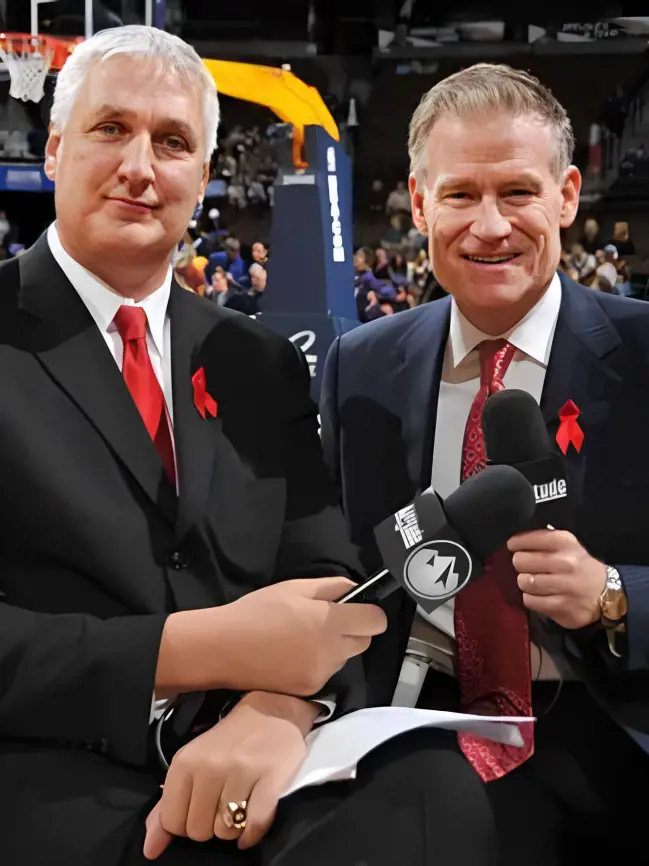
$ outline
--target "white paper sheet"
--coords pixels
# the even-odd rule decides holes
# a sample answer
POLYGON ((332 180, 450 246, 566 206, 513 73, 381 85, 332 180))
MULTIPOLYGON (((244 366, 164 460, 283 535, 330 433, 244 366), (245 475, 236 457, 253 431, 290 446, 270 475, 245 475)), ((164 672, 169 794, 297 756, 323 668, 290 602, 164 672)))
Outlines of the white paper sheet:
POLYGON ((527 717, 489 717, 403 707, 377 707, 357 711, 316 729, 307 737, 308 753, 304 762, 283 796, 287 796, 302 788, 331 781, 355 779, 358 762, 381 744, 405 732, 423 727, 431 727, 459 731, 468 731, 488 739, 514 746, 523 746, 523 741, 518 725, 532 723, 534 719, 527 717))

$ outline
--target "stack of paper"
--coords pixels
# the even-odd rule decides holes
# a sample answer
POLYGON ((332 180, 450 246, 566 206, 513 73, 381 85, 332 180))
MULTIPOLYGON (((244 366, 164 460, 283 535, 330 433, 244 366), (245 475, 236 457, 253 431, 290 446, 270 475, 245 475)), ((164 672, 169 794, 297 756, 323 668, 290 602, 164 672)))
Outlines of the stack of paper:
POLYGON ((441 728, 450 730, 470 732, 482 737, 513 746, 523 747, 523 740, 518 725, 534 723, 534 719, 529 717, 492 717, 401 707, 377 707, 357 711, 314 730, 307 739, 308 747, 307 757, 283 796, 287 796, 302 788, 337 780, 355 779, 357 766, 361 759, 383 743, 405 732, 424 727, 441 728))

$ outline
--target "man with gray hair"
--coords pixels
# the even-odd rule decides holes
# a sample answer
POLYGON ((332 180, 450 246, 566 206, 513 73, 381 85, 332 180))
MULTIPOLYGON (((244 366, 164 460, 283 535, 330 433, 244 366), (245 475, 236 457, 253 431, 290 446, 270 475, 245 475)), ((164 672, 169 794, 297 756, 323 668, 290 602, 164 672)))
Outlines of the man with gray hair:
POLYGON ((230 309, 236 310, 246 315, 252 316, 257 315, 260 311, 259 305, 267 286, 268 273, 264 266, 255 262, 249 267, 250 289, 244 289, 237 287, 238 290, 230 295, 224 304, 230 309))
POLYGON ((432 486, 443 499, 487 464, 480 414, 489 395, 505 387, 525 390, 539 402, 550 441, 563 461, 572 498, 574 534, 561 527, 518 533, 495 557, 487 573, 424 619, 407 598, 395 593, 385 605, 390 626, 365 655, 371 702, 391 703, 411 630, 429 649, 431 664, 419 701, 422 707, 538 717, 533 734, 523 734, 524 746, 511 748, 461 734, 456 747, 485 785, 498 830, 499 864, 537 866, 631 859, 644 849, 644 793, 649 784, 649 548, 646 542, 649 478, 642 449, 649 436, 648 305, 590 291, 560 273, 561 230, 570 227, 577 213, 582 177, 572 162, 574 139, 567 112, 547 89, 530 74, 504 65, 478 64, 440 81, 422 98, 410 125, 410 191, 414 225, 428 236, 432 271, 450 297, 351 331, 332 345, 325 369, 321 413, 324 451, 339 485, 353 541, 360 546, 367 570, 381 567, 371 528, 404 506, 419 490, 432 486))
POLYGON ((247 283, 246 264, 240 255, 241 245, 238 239, 231 237, 225 240, 223 250, 211 254, 207 265, 205 269, 205 277, 208 284, 211 282, 212 276, 217 267, 222 267, 229 279, 240 285, 244 285, 247 283))
POLYGON ((360 574, 320 452, 316 406, 309 399, 309 372, 291 343, 240 315, 182 290, 172 279, 171 258, 206 187, 219 116, 216 87, 196 52, 176 37, 152 28, 129 26, 99 33, 77 47, 58 77, 44 167, 55 186, 56 221, 30 251, 0 269, 0 476, 2 480, 0 575, 0 860, 3 866, 129 866, 160 858, 160 864, 239 866, 260 862, 288 866, 398 862, 403 847, 392 820, 408 840, 413 864, 422 862, 422 815, 453 818, 455 803, 430 803, 422 781, 435 771, 436 752, 423 740, 392 743, 363 762, 354 783, 283 802, 274 822, 279 800, 306 754, 305 736, 319 719, 363 705, 364 685, 360 665, 350 664, 386 626, 384 613, 375 606, 333 604, 360 574), (270 831, 259 850, 247 852, 270 831))

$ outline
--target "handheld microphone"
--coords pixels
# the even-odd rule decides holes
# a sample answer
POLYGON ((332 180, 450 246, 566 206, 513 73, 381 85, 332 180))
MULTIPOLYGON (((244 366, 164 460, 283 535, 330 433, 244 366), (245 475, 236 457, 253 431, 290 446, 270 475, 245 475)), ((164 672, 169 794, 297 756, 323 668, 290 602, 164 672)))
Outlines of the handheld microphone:
POLYGON ((559 455, 552 452, 545 422, 536 400, 527 392, 516 389, 505 389, 490 396, 486 402, 482 417, 482 426, 488 460, 491 465, 509 465, 519 470, 532 486, 536 502, 536 508, 527 529, 547 528, 570 529, 572 524, 570 496, 563 463, 559 455))
POLYGON ((530 522, 535 506, 534 494, 528 481, 513 466, 487 466, 482 472, 464 482, 443 504, 432 488, 418 495, 413 502, 375 527, 375 537, 385 568, 344 595, 338 602, 377 602, 401 587, 429 614, 458 593, 469 583, 483 574, 486 558, 530 522))

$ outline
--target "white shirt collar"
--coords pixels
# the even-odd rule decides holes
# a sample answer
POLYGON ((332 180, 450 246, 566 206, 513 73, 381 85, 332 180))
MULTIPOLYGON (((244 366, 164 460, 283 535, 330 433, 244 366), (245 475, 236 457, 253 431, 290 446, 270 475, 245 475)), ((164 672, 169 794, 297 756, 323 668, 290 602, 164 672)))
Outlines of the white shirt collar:
POLYGON ((163 284, 146 298, 137 303, 128 298, 124 298, 115 292, 104 282, 74 260, 64 248, 60 240, 55 222, 48 227, 47 237, 49 246, 53 256, 63 272, 83 301, 101 332, 108 332, 114 329, 113 320, 120 306, 125 305, 135 305, 144 308, 150 333, 160 357, 164 356, 164 328, 171 286, 172 270, 170 266, 163 284))
POLYGON ((500 335, 488 335, 480 331, 466 319, 452 298, 449 338, 452 351, 453 368, 456 368, 482 341, 498 338, 506 339, 523 353, 547 368, 552 341, 561 303, 561 284, 558 274, 555 274, 547 290, 535 305, 520 322, 507 332, 500 335))

